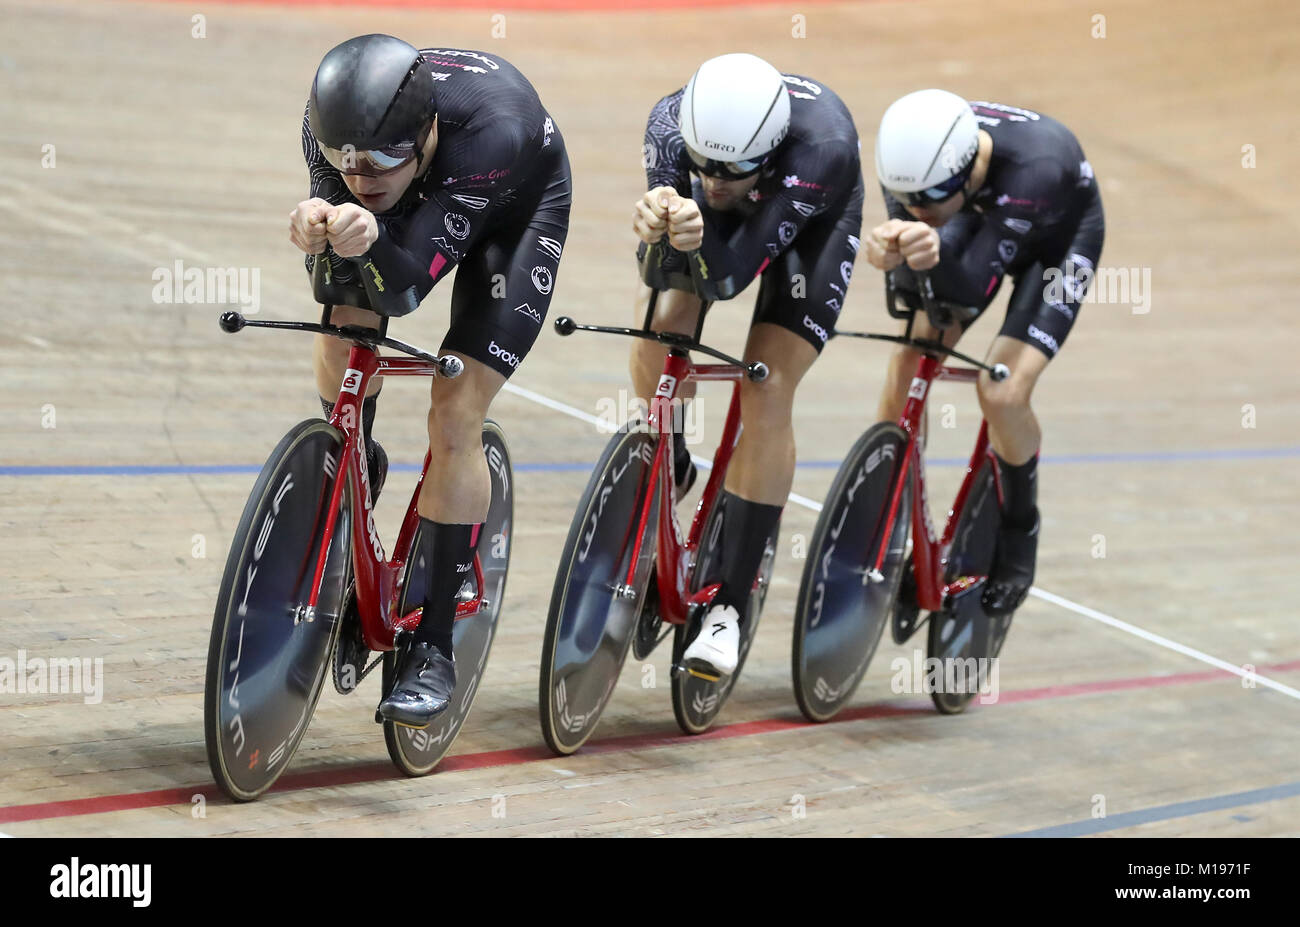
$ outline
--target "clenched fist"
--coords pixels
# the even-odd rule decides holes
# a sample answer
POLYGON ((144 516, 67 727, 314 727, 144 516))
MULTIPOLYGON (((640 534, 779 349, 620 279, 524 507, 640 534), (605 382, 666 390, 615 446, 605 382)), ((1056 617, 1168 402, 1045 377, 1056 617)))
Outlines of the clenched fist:
POLYGON ((307 254, 319 254, 323 252, 327 243, 327 229, 325 223, 335 207, 324 199, 316 197, 299 203, 289 215, 289 238, 294 245, 307 254))
POLYGON ((923 222, 913 222, 897 219, 891 219, 871 230, 867 240, 867 259, 871 265, 883 271, 891 271, 904 262, 913 270, 929 270, 939 263, 940 241, 937 231, 923 222))
POLYGON ((669 245, 680 251, 691 251, 701 246, 703 234, 703 219, 697 203, 693 199, 681 197, 673 187, 663 186, 646 192, 635 204, 633 229, 640 239, 648 244, 658 243, 667 233, 669 245))
POLYGON ((327 239, 336 254, 342 257, 357 257, 367 253, 378 237, 377 223, 373 213, 356 204, 346 203, 334 209, 326 221, 327 239))

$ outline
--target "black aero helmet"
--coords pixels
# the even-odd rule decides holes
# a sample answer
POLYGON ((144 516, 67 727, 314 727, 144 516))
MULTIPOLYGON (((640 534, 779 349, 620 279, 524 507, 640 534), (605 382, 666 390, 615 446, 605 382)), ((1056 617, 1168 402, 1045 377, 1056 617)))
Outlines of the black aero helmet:
POLYGON ((309 104, 309 126, 324 155, 333 166, 348 173, 376 174, 391 171, 419 156, 436 111, 433 92, 434 79, 414 46, 389 35, 373 34, 353 38, 330 50, 321 61, 313 81, 309 104))

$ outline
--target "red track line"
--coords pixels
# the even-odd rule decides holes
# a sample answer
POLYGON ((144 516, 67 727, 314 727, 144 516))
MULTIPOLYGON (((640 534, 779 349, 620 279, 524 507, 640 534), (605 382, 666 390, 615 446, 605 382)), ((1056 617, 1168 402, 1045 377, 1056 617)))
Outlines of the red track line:
MULTIPOLYGON (((426 9, 433 12, 482 11, 500 12, 509 11, 545 11, 616 12, 626 10, 646 11, 710 7, 714 8, 788 5, 789 0, 444 0, 440 3, 433 0, 216 0, 217 4, 241 5, 248 6, 329 7, 426 9)), ((827 3, 835 0, 804 0, 805 3, 827 3)), ((177 2, 177 0, 154 0, 154 2, 177 2)))
MULTIPOLYGON (((1 807, 0 823, 40 820, 190 803, 196 794, 215 800, 223 797, 214 784, 1 807)), ((635 734, 596 741, 584 746, 578 756, 663 747, 679 747, 693 743, 819 727, 800 718, 766 719, 726 725, 694 737, 676 733, 635 734)), ((1172 685, 1190 684, 1235 677, 1221 670, 1108 680, 1000 692, 999 702, 1014 703, 1172 685)), ((369 763, 284 775, 271 792, 305 790, 403 778, 387 763, 369 763)), ((545 761, 563 761, 545 747, 537 746, 449 756, 439 765, 437 774, 545 761)), ((828 725, 878 718, 911 717, 932 712, 930 701, 877 703, 843 711, 828 725)), ((1300 669, 1300 659, 1259 668, 1261 672, 1283 672, 1300 669)))

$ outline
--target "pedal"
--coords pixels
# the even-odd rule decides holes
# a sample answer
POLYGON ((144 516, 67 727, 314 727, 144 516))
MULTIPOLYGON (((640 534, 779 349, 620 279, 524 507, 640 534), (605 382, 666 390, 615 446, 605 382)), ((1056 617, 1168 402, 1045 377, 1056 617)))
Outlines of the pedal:
POLYGON ((721 677, 714 674, 709 674, 682 664, 673 664, 670 671, 673 675, 689 675, 710 682, 718 682, 721 677))

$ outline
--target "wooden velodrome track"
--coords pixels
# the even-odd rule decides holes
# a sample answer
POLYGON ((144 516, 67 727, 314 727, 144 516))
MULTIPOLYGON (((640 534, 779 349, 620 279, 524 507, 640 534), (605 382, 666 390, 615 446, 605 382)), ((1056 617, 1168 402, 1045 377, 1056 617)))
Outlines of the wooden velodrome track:
MULTIPOLYGON (((801 4, 807 38, 792 38, 792 8, 510 11, 504 2, 477 10, 204 4, 206 37, 195 39, 191 5, 17 0, 0 9, 0 658, 103 658, 104 696, 0 693, 0 831, 14 835, 1300 835, 1300 630, 1294 600, 1300 401, 1295 320, 1300 37, 1290 1, 1105 3, 1105 36, 1097 38, 1092 5, 1021 1, 801 4), (537 395, 590 416, 628 385, 624 344, 593 336, 561 340, 548 327, 493 414, 505 426, 516 464, 517 525, 504 617, 480 697, 452 754, 435 776, 404 779, 390 765, 372 716, 378 673, 349 699, 328 688, 283 787, 253 805, 232 805, 214 794, 203 748, 202 701, 207 640, 224 554, 258 467, 289 424, 317 413, 306 336, 249 331, 235 338, 219 333, 217 304, 156 304, 154 269, 184 265, 258 268, 262 316, 314 318, 299 256, 285 240, 285 214, 304 193, 298 122, 311 73, 324 50, 357 32, 390 31, 417 44, 480 48, 508 57, 530 76, 565 135, 575 173, 575 209, 552 315, 621 324, 627 318, 634 281, 629 205, 642 188, 639 147, 648 106, 685 80, 701 59, 730 50, 751 50, 840 92, 854 114, 869 153, 884 106, 905 91, 938 84, 968 96, 1039 108, 1071 125, 1080 137, 1101 184, 1109 225, 1103 265, 1149 270, 1148 313, 1129 303, 1089 305, 1035 399, 1045 430, 1039 591, 1018 614, 1001 666, 1002 699, 944 717, 921 694, 891 693, 891 659, 912 657, 886 637, 847 717, 822 727, 803 723, 794 705, 790 679, 790 626, 802 561, 797 558, 838 461, 872 417, 887 349, 844 338, 831 344, 802 387, 795 412, 801 462, 760 634, 736 693, 713 735, 678 735, 666 686, 667 646, 654 653, 658 688, 642 688, 643 668, 631 660, 594 740, 579 755, 559 760, 545 752, 536 703, 540 632, 572 509, 605 436, 537 395), (493 38, 491 12, 506 9, 506 37, 493 38), (1254 145, 1255 167, 1243 166, 1243 146, 1254 145)), ((380 504, 381 531, 391 539, 422 451, 426 394, 420 384, 394 381, 385 388, 377 431, 398 467, 380 504)), ((933 429, 934 508, 950 498, 979 419, 973 390, 943 384, 937 403, 952 403, 956 427, 933 429)), ((879 277, 862 261, 840 324, 883 330, 879 277)), ((428 347, 444 331, 449 288, 441 288, 392 334, 428 347)), ((753 292, 713 311, 706 337, 739 351, 753 292)), ((726 404, 722 387, 704 393, 703 427, 716 438, 726 404)), ((968 342, 978 352, 997 326, 984 320, 968 342)), ((868 198, 866 225, 881 220, 879 198, 868 198)))

